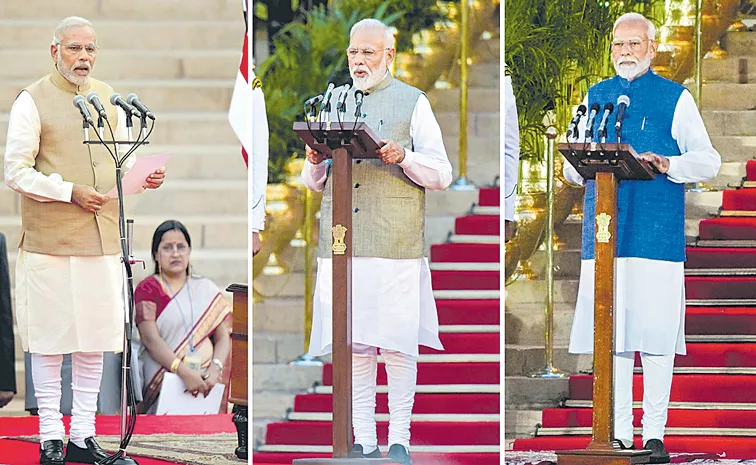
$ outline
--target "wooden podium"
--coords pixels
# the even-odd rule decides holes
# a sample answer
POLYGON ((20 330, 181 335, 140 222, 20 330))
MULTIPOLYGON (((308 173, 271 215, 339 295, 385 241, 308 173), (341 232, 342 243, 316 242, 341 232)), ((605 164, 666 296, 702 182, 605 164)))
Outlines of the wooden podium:
MULTIPOLYGON (((386 459, 349 458, 353 443, 352 420, 352 269, 351 265, 352 247, 352 160, 378 158, 377 150, 381 147, 380 138, 364 123, 345 122, 341 124, 337 122, 296 122, 293 129, 306 144, 332 160, 331 174, 328 182, 333 183, 332 228, 332 313, 333 383, 332 400, 333 406, 332 429, 333 457, 322 459, 297 459, 292 462, 297 465, 323 465, 327 464, 354 465, 393 463, 386 459)), ((326 241, 328 237, 320 237, 320 241, 326 241)))
POLYGON ((232 284, 226 290, 233 294, 233 300, 231 344, 231 366, 227 369, 232 369, 230 381, 230 390, 229 401, 235 404, 233 408, 233 421, 237 429, 238 445, 235 451, 236 456, 241 459, 248 459, 248 286, 241 284, 232 284))
POLYGON ((594 351, 593 414, 592 440, 585 450, 557 451, 557 461, 559 465, 620 465, 649 463, 650 450, 616 450, 611 442, 614 438, 613 356, 615 348, 614 301, 615 286, 614 279, 615 273, 617 190, 619 180, 654 180, 654 168, 645 161, 637 159, 635 151, 627 144, 572 144, 560 143, 557 148, 585 180, 594 179, 596 183, 595 224, 594 351))

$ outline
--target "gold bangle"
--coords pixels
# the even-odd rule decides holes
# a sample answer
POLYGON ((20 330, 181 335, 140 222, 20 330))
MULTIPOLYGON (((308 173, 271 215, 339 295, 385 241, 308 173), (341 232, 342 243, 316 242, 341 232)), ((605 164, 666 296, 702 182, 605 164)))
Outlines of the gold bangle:
POLYGON ((177 373, 181 361, 179 358, 175 358, 172 363, 170 367, 170 371, 173 373, 177 373))

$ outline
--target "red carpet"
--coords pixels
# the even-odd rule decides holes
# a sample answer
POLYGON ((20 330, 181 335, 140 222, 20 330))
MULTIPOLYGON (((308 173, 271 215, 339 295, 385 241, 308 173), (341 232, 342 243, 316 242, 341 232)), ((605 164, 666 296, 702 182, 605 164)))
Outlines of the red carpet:
MULTIPOLYGON (((434 392, 416 394, 413 415, 446 415, 450 417, 413 420, 411 427, 411 447, 424 447, 423 452, 411 451, 414 465, 492 465, 500 463, 499 393, 489 393, 489 385, 500 385, 499 362, 475 362, 484 354, 501 354, 499 332, 481 331, 441 332, 440 337, 445 347, 444 352, 421 347, 421 355, 431 354, 457 357, 456 361, 439 361, 435 359, 418 362, 417 386, 432 388, 434 392), (489 415, 480 420, 472 415, 489 415), (454 452, 447 451, 454 446, 454 452)), ((330 457, 327 453, 308 452, 294 453, 287 446, 331 446, 331 421, 300 416, 291 420, 268 424, 264 443, 253 455, 254 463, 290 463, 294 458, 311 457, 330 457)), ((500 299, 436 299, 439 323, 443 327, 500 325, 500 299)), ((500 271, 431 270, 433 290, 479 291, 499 289, 500 271)), ((430 263, 500 263, 500 246, 496 244, 445 243, 431 246, 430 263)), ((467 215, 456 219, 454 232, 458 235, 499 235, 499 215, 467 215)), ((311 415, 332 413, 332 396, 328 394, 300 394, 294 399, 293 414, 307 413, 311 415)), ((481 189, 477 204, 486 207, 499 207, 499 189, 481 189)), ((387 445, 388 423, 380 420, 377 424, 378 440, 381 446, 387 445)), ((387 393, 378 393, 376 409, 377 414, 388 414, 387 393)), ((332 386, 333 365, 325 364, 323 374, 323 385, 332 386)), ((379 363, 377 381, 379 385, 387 385, 384 363, 379 363)))
MULTIPOLYGON (((235 433, 236 430, 232 421, 232 415, 177 416, 161 416, 151 415, 138 417, 135 431, 137 435, 165 434, 202 434, 235 433)), ((8 465, 39 465, 39 444, 12 439, 13 437, 28 436, 34 436, 39 434, 39 417, 24 416, 26 417, 0 417, 0 463, 8 465)), ((103 436, 116 436, 120 434, 119 424, 119 416, 96 416, 96 434, 103 436)), ((141 465, 164 465, 177 463, 142 457, 135 455, 141 465)), ((63 417, 67 432, 70 425, 70 417, 63 417)))
MULTIPOLYGON (((756 268, 756 248, 736 247, 688 247, 686 269, 695 270, 716 269, 733 270, 715 273, 711 276, 686 276, 686 299, 703 303, 698 307, 687 305, 685 326, 687 335, 734 336, 733 342, 687 342, 687 356, 676 356, 675 366, 709 370, 704 374, 678 373, 673 376, 671 402, 701 402, 701 409, 669 409, 667 428, 684 428, 667 432, 664 443, 669 453, 690 453, 723 454, 729 459, 756 458, 756 416, 750 407, 718 406, 719 403, 756 403, 756 375, 727 373, 727 369, 756 367, 756 344, 736 337, 756 334, 756 308, 726 304, 730 299, 756 299, 756 278, 738 271, 745 268, 756 268), (729 428, 728 436, 711 436, 722 433, 703 430, 707 428, 729 428), (734 428, 752 429, 748 433, 734 428)), ((557 450, 585 448, 591 438, 563 429, 573 427, 591 427, 591 408, 550 408, 542 412, 542 426, 536 431, 536 437, 516 440, 513 446, 514 450, 557 450)), ((756 217, 718 217, 700 222, 699 239, 708 241, 727 240, 756 240, 756 217)), ((756 189, 742 189, 724 191, 723 210, 756 210, 756 189)), ((591 400, 593 376, 580 374, 569 378, 569 400, 591 400)), ((636 401, 641 401, 643 393, 642 375, 634 375, 633 396, 636 401)), ((748 180, 756 180, 756 159, 748 162, 748 180)), ((640 428, 642 411, 634 409, 634 425, 640 428)), ((640 438, 636 437, 636 446, 641 446, 640 438)))

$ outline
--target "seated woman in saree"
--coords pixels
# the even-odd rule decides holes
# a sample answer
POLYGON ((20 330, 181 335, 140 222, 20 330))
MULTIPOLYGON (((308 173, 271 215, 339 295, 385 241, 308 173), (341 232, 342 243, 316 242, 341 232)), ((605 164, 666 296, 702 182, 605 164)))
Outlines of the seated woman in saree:
MULTIPOLYGON (((137 387, 141 387, 142 398, 138 409, 139 413, 155 413, 163 379, 166 372, 176 373, 181 379, 187 391, 195 395, 207 395, 217 383, 223 383, 227 388, 230 369, 230 340, 232 307, 216 285, 209 279, 192 274, 190 262, 191 239, 185 226, 177 221, 171 220, 163 223, 156 229, 152 241, 152 256, 155 263, 155 274, 140 282, 135 290, 136 322, 139 334, 139 342, 135 340, 132 360, 137 387)), ((228 389, 225 390, 219 413, 226 413, 228 389)))

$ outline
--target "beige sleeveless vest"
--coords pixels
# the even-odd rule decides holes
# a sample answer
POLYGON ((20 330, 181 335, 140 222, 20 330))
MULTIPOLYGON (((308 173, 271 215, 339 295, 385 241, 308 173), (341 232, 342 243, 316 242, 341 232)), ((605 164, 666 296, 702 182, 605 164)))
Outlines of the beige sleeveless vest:
MULTIPOLYGON (((379 159, 353 161, 353 202, 352 225, 353 256, 398 259, 422 258, 424 253, 425 190, 407 177, 399 165, 386 165, 379 159)), ((423 92, 389 76, 364 96, 360 121, 364 121, 382 139, 394 139, 399 145, 411 150, 414 148, 410 133, 410 122, 416 103, 423 92)), ((331 169, 329 165, 328 175, 322 196, 318 256, 330 258, 333 241, 331 230, 332 194, 331 169)), ((348 121, 354 121, 355 102, 353 88, 348 92, 346 113, 348 121)), ((334 90, 333 101, 343 92, 343 86, 334 90)), ((330 119, 336 121, 335 108, 330 119)))
MULTIPOLYGON (((67 81, 55 68, 52 73, 24 89, 31 95, 39 113, 41 128, 39 148, 34 167, 38 171, 46 175, 58 172, 65 181, 91 186, 104 195, 115 186, 115 162, 105 148, 100 145, 83 144, 82 118, 73 104, 74 95, 85 95, 95 90, 104 106, 114 133, 118 123, 118 115, 114 106, 108 102, 113 90, 108 84, 89 78, 87 85, 77 86, 67 81)), ((118 218, 118 202, 112 198, 98 214, 87 212, 73 203, 59 202, 40 202, 22 195, 21 205, 22 225, 20 248, 26 251, 49 255, 80 256, 92 256, 116 254, 120 253, 118 218)), ((112 140, 106 125, 104 140, 112 140)), ((97 139, 93 133, 97 128, 90 128, 90 139, 97 139)), ((96 123, 96 114, 90 109, 93 115, 96 123)))

